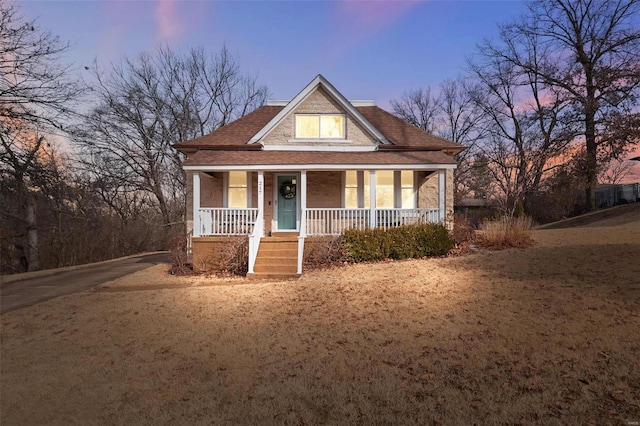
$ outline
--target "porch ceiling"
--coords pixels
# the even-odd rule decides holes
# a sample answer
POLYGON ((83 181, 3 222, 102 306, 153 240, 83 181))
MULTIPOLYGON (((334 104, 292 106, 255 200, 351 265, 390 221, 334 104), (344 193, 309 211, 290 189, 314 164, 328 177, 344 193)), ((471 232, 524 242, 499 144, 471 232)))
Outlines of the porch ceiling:
POLYGON ((399 151, 345 152, 289 151, 221 151, 200 150, 190 155, 184 163, 185 169, 217 169, 246 167, 257 168, 261 166, 266 169, 287 169, 293 166, 297 168, 316 169, 330 169, 363 168, 370 165, 380 168, 405 168, 419 170, 454 168, 456 164, 452 157, 440 151, 411 151, 407 152, 399 151))

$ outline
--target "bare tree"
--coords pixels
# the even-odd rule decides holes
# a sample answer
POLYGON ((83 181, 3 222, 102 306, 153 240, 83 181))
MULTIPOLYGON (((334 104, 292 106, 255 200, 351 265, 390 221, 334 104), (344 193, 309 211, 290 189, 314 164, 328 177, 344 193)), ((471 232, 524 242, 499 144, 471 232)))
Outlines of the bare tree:
POLYGON ((423 89, 415 89, 404 94, 400 99, 391 101, 394 113, 399 117, 421 129, 452 141, 462 144, 465 148, 457 157, 458 165, 454 177, 455 188, 454 193, 458 199, 472 192, 473 181, 477 180, 477 173, 472 171, 472 163, 471 159, 476 153, 476 142, 482 138, 482 129, 479 125, 482 115, 482 111, 472 99, 472 86, 467 79, 459 78, 454 80, 446 80, 439 87, 439 92, 437 96, 433 95, 430 87, 423 89))
POLYGON ((434 133, 438 124, 438 117, 441 111, 440 102, 437 96, 432 96, 430 87, 423 89, 416 89, 403 94, 400 100, 391 100, 391 104, 394 114, 411 124, 427 132, 434 133))
POLYGON ((633 176, 635 170, 639 165, 635 162, 623 159, 612 159, 601 171, 599 174, 599 181, 605 184, 618 184, 629 177, 633 176))
POLYGON ((489 193, 489 188, 478 185, 479 181, 483 179, 484 167, 478 166, 484 163, 473 158, 478 154, 477 145, 484 138, 485 132, 481 124, 483 117, 483 111, 474 100, 473 94, 475 90, 473 83, 466 79, 459 78, 454 80, 446 80, 440 86, 440 121, 438 125, 438 135, 445 138, 461 144, 466 148, 456 156, 458 166, 454 172, 455 198, 459 200, 464 196, 473 195, 480 198, 485 198, 489 193))
POLYGON ((88 166, 112 180, 109 187, 116 191, 144 191, 151 195, 166 224, 179 221, 184 213, 184 193, 185 183, 180 154, 172 148, 173 144, 203 135, 249 112, 264 103, 267 95, 266 88, 257 84, 256 79, 242 74, 236 61, 224 46, 215 56, 207 56, 202 49, 194 49, 185 55, 179 55, 164 47, 152 54, 146 53, 133 60, 127 59, 105 72, 95 67, 94 72, 96 83, 93 88, 99 102, 75 137, 85 156, 88 166))
POLYGON ((599 163, 603 158, 600 154, 601 149, 606 148, 611 152, 619 152, 624 149, 625 139, 615 140, 603 137, 603 131, 613 114, 630 111, 636 103, 640 81, 640 28, 637 23, 640 12, 640 2, 636 0, 595 1, 591 0, 535 0, 529 3, 529 13, 517 22, 502 27, 503 39, 514 42, 492 50, 492 54, 499 55, 505 60, 537 76, 546 84, 553 87, 570 101, 581 123, 586 155, 585 177, 587 206, 588 211, 595 207, 595 193, 599 163), (537 37, 545 50, 537 52, 535 63, 530 55, 522 53, 518 48, 518 39, 537 37))
POLYGON ((79 86, 69 78, 70 68, 60 63, 60 55, 67 50, 68 46, 60 43, 58 38, 38 28, 34 21, 25 21, 14 7, 3 1, 0 5, 0 171, 3 187, 13 189, 14 210, 3 209, 2 221, 11 232, 9 245, 23 245, 19 241, 26 240, 28 270, 38 269, 38 239, 35 202, 33 194, 37 184, 36 179, 42 171, 41 157, 46 150, 51 135, 60 134, 73 116, 71 104, 82 92, 79 86))
POLYGON ((536 34, 526 34, 516 40, 503 31, 498 42, 485 41, 479 46, 477 55, 469 63, 469 69, 479 83, 473 95, 477 104, 484 112, 484 124, 488 137, 481 145, 480 149, 491 164, 489 168, 504 195, 505 205, 512 213, 519 203, 526 204, 529 196, 538 190, 545 173, 549 171, 548 161, 561 155, 577 134, 574 117, 569 107, 570 103, 561 92, 540 78, 537 71, 546 57, 545 46, 536 34), (517 53, 522 57, 526 57, 529 64, 526 68, 506 59, 502 53, 506 50, 517 53))

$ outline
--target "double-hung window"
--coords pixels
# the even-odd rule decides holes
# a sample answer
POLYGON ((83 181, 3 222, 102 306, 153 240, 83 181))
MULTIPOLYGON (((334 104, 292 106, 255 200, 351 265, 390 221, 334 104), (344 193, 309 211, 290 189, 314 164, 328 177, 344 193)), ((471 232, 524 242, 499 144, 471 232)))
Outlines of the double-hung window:
POLYGON ((345 114, 295 114, 295 139, 345 139, 345 114))
POLYGON ((245 208, 249 207, 248 202, 248 174, 243 171, 229 171, 227 179, 227 208, 245 208))
POLYGON ((414 172, 409 170, 403 170, 396 173, 396 177, 399 172, 399 174, 400 200, 400 206, 403 208, 416 208, 416 196, 414 186, 414 172))

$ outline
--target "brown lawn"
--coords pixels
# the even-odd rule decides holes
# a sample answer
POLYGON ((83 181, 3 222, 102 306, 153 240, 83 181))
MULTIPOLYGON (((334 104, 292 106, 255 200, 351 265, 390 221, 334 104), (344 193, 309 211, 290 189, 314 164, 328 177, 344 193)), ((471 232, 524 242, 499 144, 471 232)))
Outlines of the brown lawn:
POLYGON ((166 275, 164 266, 155 267, 89 291, 5 314, 1 318, 1 424, 377 424, 633 424, 640 421, 640 215, 635 214, 574 228, 534 231, 536 246, 526 249, 485 252, 460 257, 360 265, 307 273, 298 281, 252 282, 241 279, 176 278, 166 275))

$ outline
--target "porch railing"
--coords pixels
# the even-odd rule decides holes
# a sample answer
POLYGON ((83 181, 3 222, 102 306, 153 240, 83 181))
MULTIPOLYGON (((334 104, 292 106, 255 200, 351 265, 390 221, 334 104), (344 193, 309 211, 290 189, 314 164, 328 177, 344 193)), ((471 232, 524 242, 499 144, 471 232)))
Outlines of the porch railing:
POLYGON ((306 235, 340 235, 344 230, 352 228, 357 229, 364 229, 368 227, 370 210, 366 209, 321 208, 308 208, 306 211, 306 235))
POLYGON ((376 222, 377 226, 386 230, 386 229, 399 226, 426 223, 435 223, 439 222, 439 209, 434 209, 417 208, 413 209, 376 209, 376 222))
MULTIPOLYGON (((259 216, 258 208, 237 209, 221 208, 202 208, 198 210, 198 232, 194 232, 194 236, 237 235, 253 235, 259 216)), ((371 227, 370 215, 371 209, 317 208, 307 208, 305 212, 305 235, 339 235, 347 229, 365 229, 371 227)), ((375 227, 386 229, 403 225, 423 223, 436 223, 440 221, 438 209, 414 208, 416 209, 375 209, 375 227)), ((259 236, 263 231, 259 229, 259 236)))
POLYGON ((249 250, 248 269, 248 273, 253 274, 254 272, 254 268, 261 239, 263 235, 263 211, 259 211, 257 217, 253 231, 249 236, 249 250))
POLYGON ((198 232, 193 235, 203 236, 224 235, 248 235, 252 233, 258 216, 258 208, 252 208, 238 209, 232 208, 200 208, 198 211, 198 232))
MULTIPOLYGON (((359 209, 325 208, 308 208, 306 211, 306 235, 314 235, 318 236, 329 235, 339 235, 344 231, 348 229, 363 229, 370 228, 371 224, 369 219, 371 210, 363 208, 359 209)), ((439 214, 439 209, 415 208, 413 209, 375 209, 375 227, 379 227, 385 229, 405 225, 423 223, 436 223, 440 221, 439 214)))

